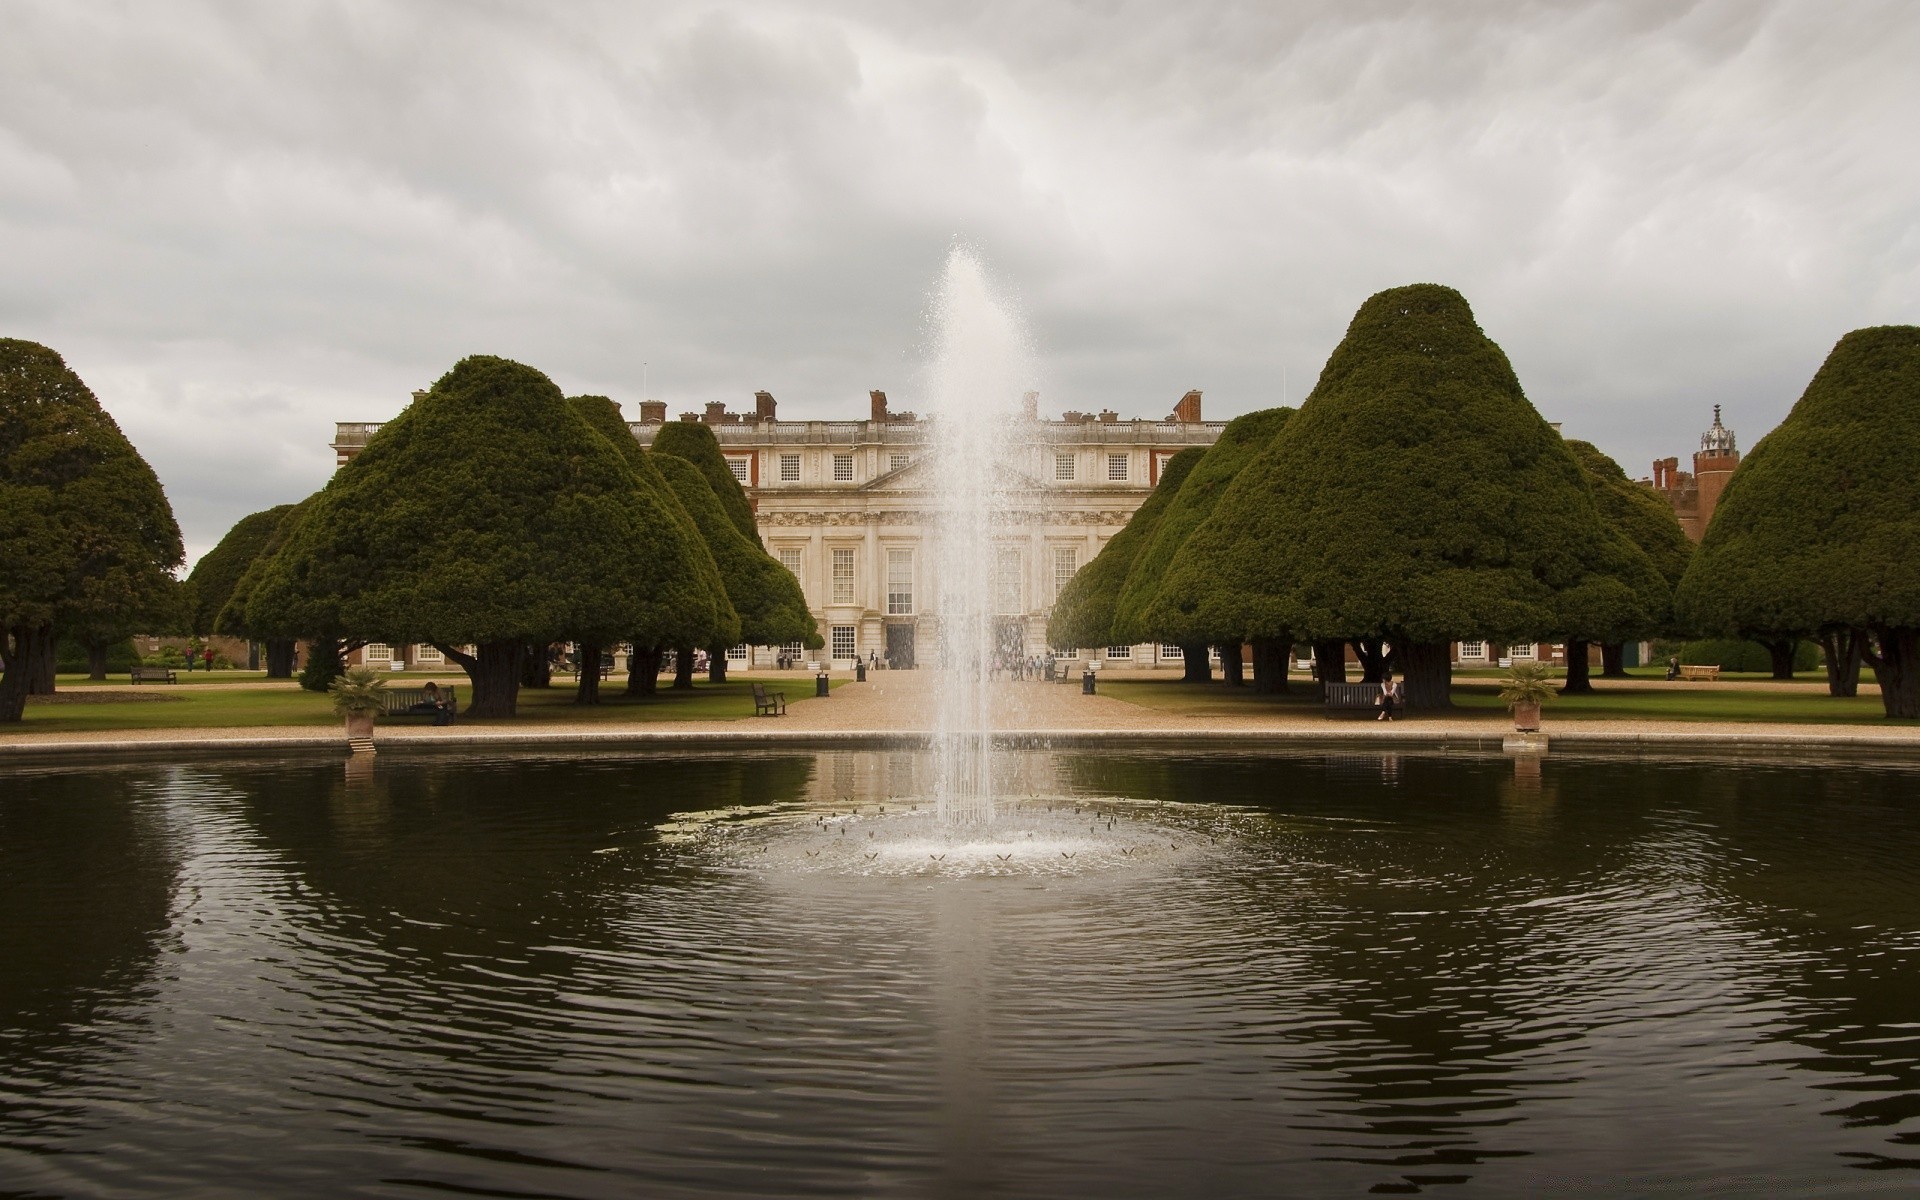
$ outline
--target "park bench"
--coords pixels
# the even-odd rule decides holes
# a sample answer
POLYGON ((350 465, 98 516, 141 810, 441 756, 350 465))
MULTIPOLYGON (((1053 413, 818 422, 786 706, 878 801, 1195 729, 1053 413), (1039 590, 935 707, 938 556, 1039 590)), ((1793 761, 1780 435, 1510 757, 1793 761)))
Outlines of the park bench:
POLYGON ((390 719, 417 718, 432 720, 435 725, 451 724, 457 710, 457 699, 455 687, 440 687, 437 704, 422 688, 389 688, 382 692, 382 716, 390 719))
POLYGON ((139 684, 145 682, 163 682, 169 684, 177 684, 177 675, 173 669, 163 666, 151 666, 139 665, 131 667, 131 684, 139 684))
POLYGON ((1703 681, 1717 681, 1721 669, 1719 665, 1680 665, 1679 670, 1679 676, 1682 680, 1703 681))
MULTIPOLYGON (((1381 694, 1380 683, 1325 683, 1325 707, 1328 717, 1339 713, 1379 713, 1378 701, 1381 694)), ((1396 708, 1396 714, 1404 711, 1404 700, 1396 708)))
POLYGON ((783 692, 769 693, 762 684, 756 682, 751 685, 756 716, 777 716, 785 714, 786 703, 783 692))

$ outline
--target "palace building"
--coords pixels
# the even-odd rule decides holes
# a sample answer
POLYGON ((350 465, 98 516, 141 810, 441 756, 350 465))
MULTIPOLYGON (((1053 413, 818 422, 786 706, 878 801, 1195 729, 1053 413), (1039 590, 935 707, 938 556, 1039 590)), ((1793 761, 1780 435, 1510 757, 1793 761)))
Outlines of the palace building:
MULTIPOLYGON (((818 656, 842 667, 874 655, 903 667, 914 664, 931 646, 934 565, 929 547, 940 463, 930 452, 928 423, 910 413, 891 413, 885 393, 873 390, 866 421, 785 421, 777 418, 775 397, 762 390, 751 413, 732 413, 720 402, 677 419, 707 423, 750 500, 766 550, 799 578, 826 645, 818 656)), ((1037 394, 1027 394, 1018 448, 1004 468, 1013 506, 994 564, 1003 646, 1045 654, 1047 617, 1060 588, 1124 526, 1152 490, 1167 459, 1185 447, 1212 445, 1225 424, 1201 419, 1202 393, 1190 390, 1165 420, 1121 420, 1116 412, 1066 413, 1058 420, 1039 416, 1037 394)), ((1180 666, 1177 647, 1141 646, 1087 648, 1117 666, 1180 666)), ((379 424, 340 423, 332 446, 342 465, 363 447, 379 424)), ((630 429, 647 446, 667 419, 665 402, 647 400, 630 429)), ((812 658, 799 647, 737 647, 729 653, 740 665, 770 666, 782 652, 812 658)), ((415 664, 418 648, 370 647, 368 658, 398 666, 415 664)), ((439 668, 439 655, 429 649, 418 665, 439 668)))
POLYGON ((1652 463, 1652 478, 1643 478, 1639 482, 1653 489, 1669 502, 1688 537, 1696 543, 1701 541, 1722 493, 1740 461, 1734 433, 1722 424, 1721 406, 1716 404, 1713 410, 1713 424, 1701 437, 1700 448, 1693 456, 1693 472, 1680 471, 1678 457, 1671 457, 1652 463))

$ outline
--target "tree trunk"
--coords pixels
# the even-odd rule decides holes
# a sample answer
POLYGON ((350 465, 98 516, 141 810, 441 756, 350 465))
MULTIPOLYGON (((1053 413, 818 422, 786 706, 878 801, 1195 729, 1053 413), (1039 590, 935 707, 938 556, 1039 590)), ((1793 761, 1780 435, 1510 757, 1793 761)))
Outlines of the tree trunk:
POLYGON ((1907 719, 1920 718, 1920 628, 1875 626, 1872 631, 1879 652, 1866 652, 1865 659, 1873 668, 1881 690, 1885 717, 1907 719))
POLYGON ((530 643, 525 646, 521 663, 518 683, 520 687, 533 688, 549 688, 552 680, 550 643, 530 643))
POLYGON ((1384 640, 1376 637, 1353 639, 1351 643, 1362 670, 1362 683, 1380 683, 1390 668, 1388 652, 1384 648, 1384 640))
POLYGON ((90 681, 105 681, 107 677, 107 658, 109 647, 106 643, 90 643, 86 646, 88 659, 90 681))
POLYGON ((676 690, 691 690, 694 686, 694 648, 690 646, 675 647, 675 675, 672 687, 676 690))
POLYGON ((1601 645, 1602 659, 1601 678, 1628 678, 1624 665, 1624 643, 1614 642, 1601 645))
POLYGON ((322 636, 310 639, 307 664, 300 674, 300 686, 307 691, 325 692, 333 680, 345 673, 343 643, 336 637, 322 636))
POLYGON ((45 639, 30 640, 25 657, 28 674, 27 679, 28 695, 51 695, 55 693, 56 677, 56 638, 51 635, 45 639))
POLYGON ((1566 677, 1561 691, 1562 695, 1592 694, 1594 690, 1589 678, 1589 642, 1582 640, 1570 640, 1565 643, 1566 661, 1566 677))
POLYGON ((1820 639, 1823 649, 1830 695, 1837 697, 1856 697, 1867 633, 1863 630, 1848 628, 1821 632, 1820 639))
POLYGON ((1245 682, 1243 664, 1242 646, 1240 642, 1235 641, 1229 644, 1223 644, 1218 647, 1223 669, 1223 682, 1232 687, 1243 686, 1245 682))
POLYGON ((467 716, 479 718, 513 717, 517 710, 517 694, 520 687, 528 645, 519 641, 480 643, 472 656, 448 646, 434 643, 442 653, 466 672, 471 683, 472 697, 464 712, 467 716))
POLYGON ((1450 642, 1410 643, 1397 648, 1397 659, 1405 674, 1405 702, 1408 709, 1442 709, 1451 707, 1451 675, 1450 642))
POLYGON ((264 656, 267 679, 287 679, 293 677, 296 654, 296 642, 292 639, 267 639, 264 643, 264 656))
POLYGON ((0 652, 5 658, 4 672, 0 672, 0 724, 20 722, 23 718, 25 701, 30 692, 31 666, 38 658, 36 646, 44 644, 47 654, 51 655, 54 637, 50 624, 35 626, 13 626, 0 635, 0 652))
POLYGON ((1195 683, 1207 683, 1211 681, 1211 670, 1209 658, 1209 647, 1205 644, 1181 645, 1184 664, 1182 682, 1195 683))
POLYGON ((1760 642, 1768 650, 1771 661, 1771 673, 1773 680, 1792 680, 1794 673, 1794 655, 1798 643, 1797 639, 1790 638, 1764 641, 1760 642))
POLYGON ((1285 694, 1289 691, 1288 668, 1288 657, 1291 643, 1290 638, 1271 639, 1259 638, 1252 641, 1253 675, 1254 691, 1264 694, 1285 694))
POLYGON ((598 642, 577 642, 577 657, 578 667, 576 696, 574 701, 575 705, 596 705, 600 703, 599 687, 601 678, 600 665, 602 649, 598 642))
POLYGON ((662 647, 655 645, 643 647, 636 643, 629 657, 629 673, 627 691, 628 696, 649 696, 657 694, 657 680, 663 653, 662 647))
POLYGON ((709 650, 709 664, 708 675, 710 683, 721 684, 726 683, 727 671, 727 660, 724 648, 714 648, 709 650))
POLYGON ((1322 684, 1346 682, 1346 671, 1347 641, 1340 639, 1314 641, 1313 646, 1316 678, 1322 684))

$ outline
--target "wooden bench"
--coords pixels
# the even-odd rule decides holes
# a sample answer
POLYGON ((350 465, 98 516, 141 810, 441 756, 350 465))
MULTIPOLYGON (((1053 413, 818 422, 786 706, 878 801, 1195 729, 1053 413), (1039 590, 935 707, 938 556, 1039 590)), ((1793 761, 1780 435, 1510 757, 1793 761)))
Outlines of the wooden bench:
POLYGON ((428 719, 437 725, 451 724, 457 711, 457 696, 454 686, 439 687, 437 704, 422 688, 389 688, 382 692, 383 717, 391 719, 408 718, 428 719))
POLYGON ((1679 670, 1679 678, 1683 680, 1702 681, 1717 681, 1721 669, 1719 665, 1680 665, 1679 670))
POLYGON ((169 684, 177 684, 177 675, 174 669, 163 666, 151 666, 139 665, 131 668, 131 684, 139 684, 145 682, 163 682, 169 684))
MULTIPOLYGON (((1325 683, 1325 707, 1328 717, 1339 713, 1370 713, 1377 714, 1380 710, 1381 684, 1371 683, 1325 683)), ((1395 705, 1396 716, 1404 713, 1404 698, 1395 705)))
POLYGON ((756 716, 780 716, 785 714, 786 703, 783 692, 769 693, 761 683, 751 684, 756 716))

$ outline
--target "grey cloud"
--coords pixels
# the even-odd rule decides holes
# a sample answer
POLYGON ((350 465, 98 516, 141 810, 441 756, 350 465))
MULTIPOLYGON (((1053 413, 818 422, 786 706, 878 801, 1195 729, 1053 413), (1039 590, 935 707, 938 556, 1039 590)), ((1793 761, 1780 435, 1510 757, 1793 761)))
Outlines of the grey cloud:
POLYGON ((0 57, 0 329, 66 352, 161 472, 198 552, 244 512, 300 496, 326 478, 333 420, 386 417, 466 352, 504 353, 545 368, 564 387, 639 399, 643 361, 656 394, 682 409, 768 387, 794 416, 858 413, 866 387, 917 403, 932 276, 953 239, 976 245, 1027 311, 1050 404, 1156 416, 1196 385, 1219 416, 1302 396, 1364 296, 1415 279, 1461 287, 1543 411, 1640 472, 1651 457, 1685 452, 1717 401, 1750 444, 1784 413, 1839 333, 1858 325, 1915 320, 1920 290, 1914 71, 1920 19, 1900 3, 1693 3, 885 4, 14 4, 0 57))

